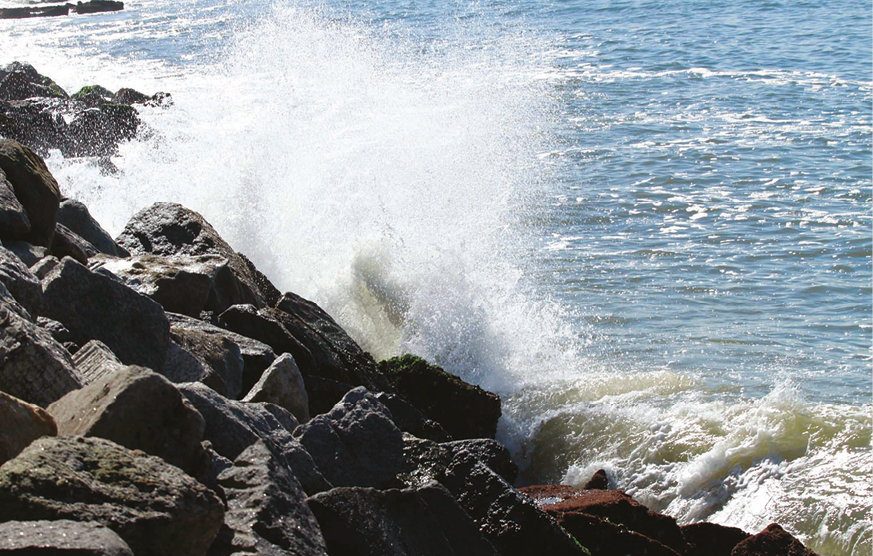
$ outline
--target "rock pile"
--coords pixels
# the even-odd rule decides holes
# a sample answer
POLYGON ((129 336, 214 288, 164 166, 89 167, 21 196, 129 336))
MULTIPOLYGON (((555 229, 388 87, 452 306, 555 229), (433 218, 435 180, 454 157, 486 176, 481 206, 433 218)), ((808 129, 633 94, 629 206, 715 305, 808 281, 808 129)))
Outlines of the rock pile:
POLYGON ((610 480, 600 472, 585 489, 562 486, 514 488, 518 470, 506 449, 495 439, 501 399, 412 355, 376 363, 323 309, 292 293, 280 294, 249 260, 229 246, 202 216, 180 205, 161 202, 136 213, 119 237, 111 239, 80 203, 64 199, 39 154, 12 139, 0 139, 0 434, 0 552, 217 556, 236 554, 439 556, 605 555, 812 554, 775 524, 756 536, 713 524, 678 525, 672 518, 652 512, 619 490, 605 490, 610 480))

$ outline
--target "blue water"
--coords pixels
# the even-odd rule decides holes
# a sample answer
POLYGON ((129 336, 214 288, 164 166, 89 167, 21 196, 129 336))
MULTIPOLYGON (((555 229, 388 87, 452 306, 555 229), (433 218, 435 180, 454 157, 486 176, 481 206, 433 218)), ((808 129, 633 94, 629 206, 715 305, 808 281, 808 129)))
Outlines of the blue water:
POLYGON ((117 233, 134 211, 155 200, 176 200, 200 211, 281 286, 317 300, 377 356, 413 351, 502 394, 505 412, 500 434, 526 468, 525 481, 583 483, 596 468, 607 468, 620 488, 685 522, 707 519, 756 531, 776 520, 821 554, 868 554, 873 546, 873 458, 871 454, 871 243, 871 127, 873 120, 873 7, 868 1, 386 2, 130 1, 122 13, 0 23, 0 63, 26 59, 71 91, 89 83, 171 91, 177 104, 169 110, 142 109, 149 130, 115 157, 122 174, 104 177, 93 162, 50 156, 49 163, 66 194, 85 200, 105 226, 117 233))

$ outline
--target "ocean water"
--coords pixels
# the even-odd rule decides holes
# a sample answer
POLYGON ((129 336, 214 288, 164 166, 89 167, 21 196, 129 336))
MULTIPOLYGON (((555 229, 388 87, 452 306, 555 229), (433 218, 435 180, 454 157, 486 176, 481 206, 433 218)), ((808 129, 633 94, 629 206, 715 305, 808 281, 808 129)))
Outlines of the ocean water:
POLYGON ((145 130, 113 159, 121 172, 104 176, 93 161, 50 156, 48 162, 66 195, 81 199, 110 232, 118 233, 132 213, 155 201, 177 201, 199 211, 282 288, 315 299, 378 357, 414 352, 502 395, 504 414, 499 433, 525 468, 523 481, 583 484, 598 468, 607 468, 617 487, 686 523, 706 519, 756 532, 775 520, 823 555, 869 554, 873 547, 873 456, 871 452, 871 298, 871 127, 873 120, 873 7, 868 0, 612 1, 403 1, 133 0, 119 13, 37 20, 0 21, 0 64, 24 59, 71 92, 86 84, 171 92, 176 103, 169 109, 141 108, 145 130))

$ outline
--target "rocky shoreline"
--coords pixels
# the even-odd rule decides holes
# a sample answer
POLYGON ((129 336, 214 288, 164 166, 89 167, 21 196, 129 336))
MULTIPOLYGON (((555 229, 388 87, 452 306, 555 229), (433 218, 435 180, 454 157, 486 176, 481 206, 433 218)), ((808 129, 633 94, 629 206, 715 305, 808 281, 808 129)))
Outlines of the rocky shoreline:
POLYGON ((0 552, 27 554, 55 552, 82 555, 390 555, 647 555, 682 556, 813 555, 776 523, 755 534, 706 522, 681 526, 671 517, 653 512, 619 489, 610 489, 610 478, 601 470, 582 489, 565 485, 517 486, 518 469, 508 450, 495 439, 501 399, 411 354, 377 363, 318 305, 291 292, 281 292, 241 253, 234 250, 200 214, 175 203, 157 203, 136 213, 119 236, 112 238, 81 203, 64 197, 39 154, 57 148, 69 156, 109 156, 138 130, 135 102, 165 102, 166 96, 148 97, 90 87, 73 99, 28 65, 0 68, 0 173, 0 503, 0 552), (105 118, 82 133, 74 131, 79 117, 105 118), (117 133, 110 113, 127 114, 125 133, 117 133))

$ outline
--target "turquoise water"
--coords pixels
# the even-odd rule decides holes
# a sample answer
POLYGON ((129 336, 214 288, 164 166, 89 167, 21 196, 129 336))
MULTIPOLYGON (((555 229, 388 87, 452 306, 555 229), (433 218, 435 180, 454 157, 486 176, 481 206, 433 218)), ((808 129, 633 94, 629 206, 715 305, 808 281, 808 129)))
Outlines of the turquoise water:
POLYGON ((607 468, 620 488, 685 522, 707 519, 756 531, 776 520, 822 554, 868 554, 873 546, 873 458, 871 454, 871 124, 873 109, 872 5, 861 1, 619 2, 228 2, 192 0, 128 2, 119 14, 0 23, 0 62, 27 59, 70 91, 91 83, 173 93, 176 104, 170 110, 142 109, 149 132, 121 149, 118 176, 103 176, 94 164, 53 155, 48 161, 66 193, 85 201, 106 227, 117 233, 134 211, 156 200, 177 200, 201 212, 282 287, 317 300, 378 357, 411 350, 503 395, 504 413, 500 435, 524 465, 526 481, 583 483, 596 468, 607 468))

